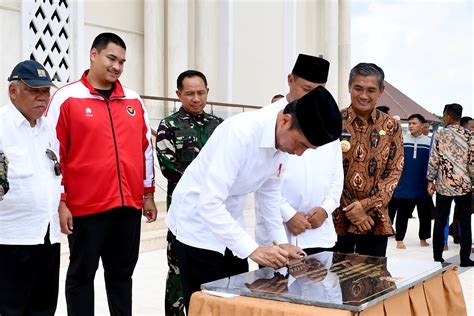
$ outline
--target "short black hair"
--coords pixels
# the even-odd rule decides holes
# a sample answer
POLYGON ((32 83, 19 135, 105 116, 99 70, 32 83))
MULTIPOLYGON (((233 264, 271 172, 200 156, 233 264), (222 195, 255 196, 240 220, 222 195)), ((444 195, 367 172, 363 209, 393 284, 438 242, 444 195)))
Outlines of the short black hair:
POLYGON ((98 35, 97 35, 92 44, 91 49, 91 50, 94 48, 99 52, 107 47, 109 43, 112 43, 117 45, 121 47, 126 51, 126 47, 125 43, 122 38, 117 35, 118 34, 107 32, 105 32, 98 35))
POLYGON ((472 117, 466 116, 464 117, 462 117, 460 121, 460 125, 464 127, 467 127, 465 126, 469 123, 468 122, 472 120, 472 117))
POLYGON ((299 130, 302 130, 297 117, 296 114, 296 109, 297 101, 299 100, 295 100, 286 105, 283 111, 284 114, 290 114, 292 119, 292 123, 291 124, 290 129, 294 129, 295 128, 299 130))
POLYGON ((195 70, 188 70, 183 72, 178 76, 177 81, 177 89, 180 90, 183 88, 183 82, 185 78, 196 77, 196 76, 201 78, 204 82, 206 89, 208 84, 207 81, 206 77, 202 72, 195 70))
POLYGON ((413 114, 408 117, 408 121, 410 121, 410 120, 415 118, 419 120, 421 124, 422 123, 426 123, 426 119, 420 114, 416 113, 417 114, 413 114))
POLYGON ((388 114, 390 110, 390 107, 389 107, 385 105, 380 105, 382 106, 377 106, 376 109, 384 113, 388 114))
POLYGON ((443 115, 448 115, 453 119, 456 121, 460 121, 460 120, 462 116, 462 111, 463 109, 461 105, 456 103, 451 103, 453 104, 446 104, 443 111, 443 115))

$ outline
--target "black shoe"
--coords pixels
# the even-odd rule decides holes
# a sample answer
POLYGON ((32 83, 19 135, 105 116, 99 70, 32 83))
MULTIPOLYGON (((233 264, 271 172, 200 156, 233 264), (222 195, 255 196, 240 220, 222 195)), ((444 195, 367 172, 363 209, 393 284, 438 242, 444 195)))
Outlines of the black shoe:
POLYGON ((442 258, 438 259, 434 259, 435 263, 436 262, 444 263, 445 260, 442 258))
POLYGON ((474 261, 469 259, 468 261, 461 262, 460 266, 463 267, 473 267, 474 265, 474 261))
POLYGON ((453 237, 453 243, 456 244, 460 244, 460 238, 458 237, 453 237))

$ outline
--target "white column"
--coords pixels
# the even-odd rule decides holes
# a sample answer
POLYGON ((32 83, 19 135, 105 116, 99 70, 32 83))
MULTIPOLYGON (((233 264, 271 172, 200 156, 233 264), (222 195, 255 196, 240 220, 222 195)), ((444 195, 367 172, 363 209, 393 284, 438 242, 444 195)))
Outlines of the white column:
POLYGON ((329 73, 328 80, 326 87, 332 93, 335 98, 338 96, 338 27, 338 4, 337 0, 325 0, 325 29, 324 52, 324 58, 328 60, 331 64, 329 73))
MULTIPOLYGON (((173 0, 171 1, 167 1, 166 16, 167 25, 166 26, 166 40, 167 46, 165 58, 166 72, 166 85, 165 96, 176 98, 176 79, 180 73, 188 69, 188 52, 189 48, 188 43, 189 38, 188 33, 188 2, 185 0, 173 0)), ((169 104, 169 111, 173 112, 173 104, 169 104)), ((176 107, 179 108, 179 103, 176 107)))
POLYGON ((339 0, 339 61, 338 78, 339 82, 338 99, 338 104, 340 108, 344 108, 350 105, 350 97, 348 91, 348 82, 351 65, 351 20, 351 3, 347 0, 339 0))
MULTIPOLYGON (((165 71, 164 64, 164 5, 163 1, 158 1, 146 0, 144 3, 144 86, 144 94, 151 96, 163 96, 165 91, 164 86, 165 71)), ((152 127, 156 128, 157 122, 155 121, 164 116, 163 103, 158 101, 144 100, 146 104, 152 127)))

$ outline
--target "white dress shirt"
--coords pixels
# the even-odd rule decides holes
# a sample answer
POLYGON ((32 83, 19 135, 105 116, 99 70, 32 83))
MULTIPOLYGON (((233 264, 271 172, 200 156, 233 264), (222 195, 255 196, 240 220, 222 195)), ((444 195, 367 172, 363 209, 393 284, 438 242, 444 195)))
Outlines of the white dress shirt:
POLYGON ((243 210, 246 194, 257 191, 262 197, 260 212, 266 220, 262 222, 270 229, 269 237, 282 244, 287 240, 279 210, 281 200, 280 187, 281 167, 287 159, 288 155, 275 149, 275 125, 278 112, 264 113, 259 111, 237 114, 219 125, 197 157, 186 170, 173 193, 172 202, 166 220, 167 225, 179 241, 190 246, 224 253, 226 247, 240 258, 246 258, 258 247, 257 243, 248 235, 244 228, 243 210))
MULTIPOLYGON (((307 149, 302 156, 289 156, 287 163, 283 168, 283 176, 281 192, 284 199, 280 209, 284 223, 289 220, 298 212, 307 213, 315 207, 321 207, 327 212, 328 217, 319 228, 307 230, 297 236, 293 235, 285 225, 289 243, 303 248, 329 248, 334 246, 337 238, 332 218, 332 213, 339 205, 343 187, 344 176, 342 162, 342 152, 339 139, 315 149, 307 149)), ((263 217, 256 216, 256 225, 255 232, 257 242, 261 245, 271 245, 272 241, 269 237, 269 231, 266 226, 262 224, 263 217)), ((263 108, 262 111, 274 112, 284 107, 288 101, 284 98, 263 108)), ((256 209, 260 207, 259 198, 256 194, 256 209)))
POLYGON ((43 116, 36 121, 35 127, 31 127, 29 123, 13 104, 9 103, 0 110, 0 148, 5 154, 9 160, 8 171, 8 177, 10 189, 0 204, 0 244, 17 245, 30 245, 43 244, 47 229, 50 224, 50 243, 60 243, 60 230, 58 212, 60 197, 60 185, 61 177, 54 174, 54 163, 46 156, 46 149, 51 149, 59 159, 59 143, 56 138, 55 130, 43 116))

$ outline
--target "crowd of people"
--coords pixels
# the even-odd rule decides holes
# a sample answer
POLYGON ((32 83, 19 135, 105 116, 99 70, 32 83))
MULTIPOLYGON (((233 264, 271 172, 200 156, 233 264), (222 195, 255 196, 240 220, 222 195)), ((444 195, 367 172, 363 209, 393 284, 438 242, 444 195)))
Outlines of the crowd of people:
POLYGON ((260 110, 239 114, 225 120, 204 111, 209 90, 206 76, 201 71, 187 70, 178 76, 176 93, 182 104, 181 109, 160 121, 153 145, 147 111, 137 93, 119 82, 126 59, 126 43, 115 33, 101 33, 94 39, 90 52, 90 67, 79 80, 60 88, 51 96, 50 90, 54 85, 46 69, 36 61, 23 61, 16 65, 9 78, 9 102, 0 111, 0 295, 0 315, 54 315, 57 303, 59 280, 60 232, 67 235, 70 253, 65 288, 68 315, 94 315, 94 280, 98 265, 102 261, 110 315, 132 315, 132 277, 138 258, 142 215, 149 223, 156 220, 157 212, 154 197, 154 154, 167 181, 168 273, 166 282, 165 315, 184 315, 189 306, 191 296, 204 283, 248 271, 248 258, 262 266, 281 268, 293 259, 325 251, 385 257, 389 237, 395 235, 398 248, 403 249, 408 220, 416 205, 420 221, 420 246, 427 246, 431 233, 431 219, 434 214, 433 259, 441 262, 451 202, 455 201, 457 222, 452 226, 459 236, 461 266, 471 266, 471 223, 474 156, 473 119, 463 119, 471 129, 461 126, 462 105, 446 104, 443 114, 445 127, 435 132, 432 138, 425 135, 426 119, 416 112, 408 118, 409 134, 403 136, 401 122, 375 106, 384 91, 384 71, 374 63, 359 63, 351 71, 347 82, 352 103, 341 111, 326 87, 330 63, 323 58, 300 54, 287 78, 289 91, 286 95, 276 95, 271 103, 260 110), (248 193, 255 193, 255 239, 244 230, 244 203, 248 193), (436 195, 435 210, 431 204, 434 191, 436 195))

